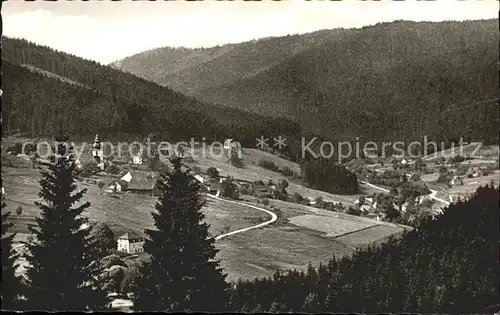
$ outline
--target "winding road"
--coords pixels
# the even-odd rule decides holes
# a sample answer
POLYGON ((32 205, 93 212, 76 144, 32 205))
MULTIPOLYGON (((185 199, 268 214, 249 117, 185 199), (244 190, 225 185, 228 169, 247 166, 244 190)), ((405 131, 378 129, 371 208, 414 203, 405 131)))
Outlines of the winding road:
POLYGON ((231 235, 237 234, 268 225, 276 221, 278 217, 277 216, 276 214, 268 210, 251 205, 240 202, 220 198, 210 194, 206 195, 210 197, 221 201, 240 205, 252 208, 266 213, 270 215, 271 219, 265 222, 256 225, 241 229, 237 230, 224 234, 219 235, 215 237, 215 241, 231 235))
MULTIPOLYGON (((436 197, 437 191, 433 190, 429 190, 431 191, 431 194, 428 194, 429 197, 446 205, 450 205, 450 202, 447 201, 440 198, 436 197)), ((363 184, 367 185, 371 187, 385 192, 389 192, 389 190, 375 185, 364 181, 359 181, 363 184)))
MULTIPOLYGON (((227 233, 216 236, 215 239, 219 240, 228 236, 229 236, 245 232, 250 230, 259 228, 270 224, 276 221, 278 217, 276 214, 268 210, 244 203, 220 198, 214 195, 206 194, 211 198, 226 202, 240 205, 255 209, 266 213, 270 215, 271 219, 265 222, 252 226, 245 228, 240 229, 227 233)), ((431 189, 431 194, 427 195, 427 196, 446 205, 451 203, 440 198, 436 197, 437 191, 431 189)), ((360 182, 371 187, 385 192, 389 192, 389 190, 364 181, 360 182)))

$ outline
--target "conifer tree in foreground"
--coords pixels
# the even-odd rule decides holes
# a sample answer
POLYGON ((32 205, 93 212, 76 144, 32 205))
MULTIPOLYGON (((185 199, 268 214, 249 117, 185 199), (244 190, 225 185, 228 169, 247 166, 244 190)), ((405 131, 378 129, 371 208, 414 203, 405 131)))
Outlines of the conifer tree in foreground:
POLYGON ((201 211, 204 203, 200 190, 200 185, 193 177, 189 170, 182 170, 182 158, 174 157, 169 160, 173 166, 172 171, 161 175, 159 185, 161 194, 156 205, 156 211, 152 213, 157 230, 145 230, 150 239, 146 240, 144 249, 150 256, 150 261, 141 266, 141 278, 138 280, 134 305, 136 311, 221 311, 225 309, 227 301, 227 285, 219 261, 213 260, 217 252, 214 245, 215 240, 209 237, 207 223, 203 222, 204 215, 201 211))
POLYGON ((80 228, 89 221, 81 213, 90 206, 88 202, 78 205, 86 190, 76 191, 75 166, 72 154, 72 150, 67 137, 60 135, 56 137, 56 143, 48 170, 42 172, 40 197, 42 201, 34 203, 41 209, 40 217, 36 218, 37 228, 30 226, 29 230, 35 235, 36 242, 28 245, 29 252, 27 259, 30 265, 27 269, 28 283, 26 294, 28 301, 27 305, 29 309, 57 311, 72 310, 102 310, 106 303, 106 296, 100 289, 99 283, 101 274, 99 258, 92 247, 88 229, 80 228))
MULTIPOLYGON (((13 253, 12 244, 15 234, 7 235, 8 229, 13 226, 11 223, 7 223, 6 220, 10 213, 6 212, 1 215, 1 248, 2 256, 1 260, 2 266, 1 294, 2 310, 14 310, 18 309, 18 295, 21 291, 21 283, 19 278, 15 276, 15 271, 19 265, 15 263, 18 256, 18 254, 13 253)), ((4 196, 2 195, 1 207, 3 211, 6 206, 4 202, 4 196)))

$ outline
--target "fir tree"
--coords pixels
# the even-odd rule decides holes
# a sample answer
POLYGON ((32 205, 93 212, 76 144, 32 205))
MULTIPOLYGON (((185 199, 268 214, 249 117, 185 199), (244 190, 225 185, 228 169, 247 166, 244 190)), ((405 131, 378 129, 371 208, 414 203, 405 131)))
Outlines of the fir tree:
POLYGON ((172 171, 161 175, 161 179, 159 185, 161 194, 156 205, 156 211, 152 213, 157 230, 145 230, 149 238, 145 243, 144 249, 151 257, 150 261, 141 266, 141 276, 135 292, 137 297, 134 303, 134 309, 141 311, 220 311, 225 309, 227 301, 227 285, 218 261, 213 259, 217 252, 214 246, 215 239, 209 238, 208 229, 208 224, 203 222, 204 216, 201 210, 204 204, 201 194, 200 185, 193 177, 189 170, 182 170, 182 158, 173 156, 170 160, 173 167, 172 171))
MULTIPOLYGON (((18 309, 18 296, 21 291, 21 282, 19 278, 15 276, 15 271, 18 266, 15 261, 19 255, 15 253, 12 248, 12 244, 15 234, 7 235, 8 229, 12 227, 12 223, 7 223, 6 221, 11 212, 7 212, 1 215, 2 222, 1 227, 1 235, 2 269, 1 291, 2 305, 2 310, 13 310, 18 309)), ((2 195, 1 207, 3 210, 6 206, 3 200, 4 196, 2 195)))
POLYGON ((106 294, 100 289, 101 271, 100 257, 94 251, 88 229, 81 228, 87 224, 88 219, 82 216, 82 212, 91 205, 88 202, 75 206, 82 198, 86 190, 76 191, 75 166, 72 154, 72 150, 67 137, 60 135, 56 137, 56 144, 52 152, 51 163, 46 171, 42 171, 40 198, 42 202, 34 202, 41 209, 40 217, 36 218, 37 227, 30 225, 29 229, 36 237, 36 242, 28 245, 29 254, 26 256, 30 266, 27 268, 28 286, 26 293, 29 309, 56 311, 82 310, 98 310, 103 309, 106 302, 106 294))

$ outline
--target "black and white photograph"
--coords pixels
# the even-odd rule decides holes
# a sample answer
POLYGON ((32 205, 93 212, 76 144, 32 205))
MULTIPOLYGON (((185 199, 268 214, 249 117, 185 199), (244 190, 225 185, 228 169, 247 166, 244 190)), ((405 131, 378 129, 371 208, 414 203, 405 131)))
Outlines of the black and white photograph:
POLYGON ((499 314, 500 119, 499 2, 494 0, 378 1, 267 0, 189 1, 42 1, 7 0, 1 2, 1 249, 2 254, 1 311, 218 313, 499 314))

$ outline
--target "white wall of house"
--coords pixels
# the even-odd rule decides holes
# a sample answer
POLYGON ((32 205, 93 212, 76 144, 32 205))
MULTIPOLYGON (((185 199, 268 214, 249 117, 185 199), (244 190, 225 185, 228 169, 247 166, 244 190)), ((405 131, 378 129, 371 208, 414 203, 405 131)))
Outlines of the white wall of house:
POLYGON ((93 149, 93 157, 103 157, 103 150, 93 149))
POLYGON ((129 242, 129 253, 132 254, 142 253, 143 251, 144 241, 136 241, 134 242, 129 242))
POLYGON ((133 159, 133 163, 136 164, 142 164, 143 162, 143 160, 141 156, 134 156, 133 159))
POLYGON ((108 188, 112 193, 115 189, 116 187, 116 192, 120 192, 122 191, 122 187, 119 183, 115 182, 108 187, 108 188))
POLYGON ((117 250, 121 252, 128 252, 129 250, 129 241, 124 239, 118 239, 117 244, 117 250))
POLYGON ((135 254, 142 253, 143 251, 144 241, 134 241, 132 242, 126 239, 118 239, 117 244, 117 250, 123 252, 125 252, 131 254, 135 254))

